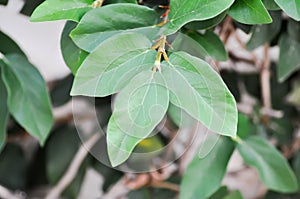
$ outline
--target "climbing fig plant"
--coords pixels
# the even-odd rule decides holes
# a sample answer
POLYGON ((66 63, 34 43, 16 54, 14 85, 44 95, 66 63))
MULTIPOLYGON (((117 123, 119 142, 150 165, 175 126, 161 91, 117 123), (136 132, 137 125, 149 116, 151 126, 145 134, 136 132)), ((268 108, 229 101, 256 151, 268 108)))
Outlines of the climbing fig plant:
MULTIPOLYGON (((249 122, 242 114, 238 114, 236 100, 213 65, 211 61, 226 61, 228 56, 223 43, 214 30, 226 18, 234 21, 237 27, 253 33, 245 48, 251 50, 265 44, 269 44, 277 37, 281 49, 278 67, 278 81, 283 82, 299 69, 299 58, 300 46, 299 33, 292 27, 299 27, 300 14, 300 2, 296 0, 287 1, 281 0, 209 0, 174 0, 153 2, 130 0, 46 0, 32 14, 31 21, 36 22, 60 20, 68 20, 62 34, 61 45, 62 53, 66 63, 74 75, 71 96, 105 97, 116 94, 113 111, 108 123, 106 137, 109 160, 113 167, 119 166, 127 160, 137 145, 150 136, 154 129, 164 118, 167 113, 176 114, 175 108, 184 111, 188 116, 201 123, 208 129, 219 136, 211 150, 204 158, 196 156, 185 172, 181 186, 181 198, 208 198, 219 189, 229 160, 236 148, 247 164, 256 168, 262 181, 269 189, 285 193, 294 192, 298 189, 296 177, 285 158, 268 142, 255 136, 241 135, 239 131, 246 131, 241 121, 249 122), (287 31, 281 32, 282 14, 287 20, 287 31)), ((16 74, 22 70, 17 63, 14 69, 7 67, 22 57, 6 56, 1 63, 2 69, 3 83, 0 82, 0 89, 6 85, 8 98, 16 98, 13 93, 14 86, 10 84, 9 78, 17 78, 21 83, 26 80, 16 74)), ((48 98, 44 97, 42 107, 48 108, 48 98)), ((13 114, 16 110, 13 103, 7 104, 13 114)), ((24 126, 33 132, 39 127, 24 126)), ((42 128, 47 129, 49 124, 45 124, 42 128)), ((41 80, 31 78, 36 82, 41 80)), ((16 115, 16 119, 23 120, 16 115)), ((29 75, 23 78, 33 77, 29 75)))

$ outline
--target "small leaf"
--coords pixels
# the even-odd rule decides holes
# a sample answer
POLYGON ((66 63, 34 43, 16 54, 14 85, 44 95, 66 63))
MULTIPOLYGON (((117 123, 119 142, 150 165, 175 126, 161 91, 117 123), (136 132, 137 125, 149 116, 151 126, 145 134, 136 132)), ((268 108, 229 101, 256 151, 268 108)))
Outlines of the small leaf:
POLYGON ((246 163, 247 164, 256 168, 258 171, 260 177, 263 182, 269 189, 285 193, 293 192, 297 191, 298 187, 297 181, 295 176, 288 163, 284 157, 271 145, 267 142, 259 137, 253 137, 248 138, 245 140, 239 143, 237 147, 239 152, 243 158, 246 163))
POLYGON ((58 20, 66 19, 67 20, 79 21, 83 15, 87 12, 92 9, 92 6, 93 0, 71 0, 73 1, 67 0, 47 0, 44 2, 35 9, 30 19, 33 22, 51 21, 58 20))
POLYGON ((172 104, 183 109, 184 110, 193 117, 202 123, 213 132, 223 135, 232 136, 236 136, 237 122, 237 110, 236 103, 232 95, 218 74, 205 62, 184 52, 176 52, 171 54, 170 59, 171 66, 165 62, 162 67, 163 75, 167 81, 168 88, 170 91, 170 100, 172 104))
POLYGON ((241 193, 241 192, 237 190, 238 191, 234 191, 222 199, 243 199, 244 198, 241 193))
POLYGON ((61 38, 61 42, 60 40, 61 45, 61 49, 64 60, 67 65, 72 72, 74 74, 75 74, 82 63, 87 56, 88 54, 86 51, 82 50, 76 46, 72 39, 71 39, 69 35, 72 30, 76 27, 77 23, 69 21, 68 21, 65 26, 62 33, 61 38))
POLYGON ((225 11, 215 17, 214 18, 200 21, 195 21, 189 22, 189 23, 184 26, 189 29, 194 30, 209 29, 219 24, 225 17, 227 13, 227 11, 225 11))
POLYGON ((195 0, 192 1, 188 0, 173 0, 171 1, 170 2, 170 8, 169 21, 166 25, 167 30, 167 34, 171 34, 174 33, 181 28, 181 27, 189 22, 194 21, 201 21, 214 18, 226 10, 233 4, 234 0, 209 0, 211 1, 195 0))
POLYGON ((292 19, 291 18, 288 22, 288 33, 291 38, 300 43, 300 33, 299 35, 300 29, 300 22, 295 21, 292 19))
POLYGON ((180 196, 181 199, 187 199, 185 198, 194 199, 204 199, 210 197, 220 186, 223 178, 226 172, 227 165, 230 158, 233 152, 234 148, 234 143, 229 139, 225 137, 221 137, 218 142, 209 154, 201 160, 198 156, 195 156, 185 172, 181 183, 180 196))
POLYGON ((101 44, 88 56, 79 69, 75 77, 72 90, 70 95, 79 95, 103 97, 120 91, 130 80, 130 79, 143 70, 151 70, 155 59, 156 51, 150 50, 151 43, 147 38, 140 34, 132 33, 121 33, 123 34, 116 35, 108 39, 101 44))
POLYGON ((156 126, 163 118, 168 108, 169 100, 169 94, 164 82, 165 81, 160 73, 154 73, 150 70, 141 73, 132 79, 128 85, 122 90, 116 100, 113 114, 108 125, 107 136, 108 150, 109 158, 113 167, 114 167, 122 163, 127 159, 134 148, 140 141, 149 136, 156 126))
POLYGON ((2 68, 2 76, 3 80, 8 92, 8 104, 9 110, 13 116, 26 130, 30 134, 35 137, 39 139, 41 145, 43 145, 50 131, 53 121, 50 102, 49 97, 47 91, 46 84, 44 80, 36 68, 30 64, 26 58, 22 56, 14 54, 5 56, 5 64, 2 68))
POLYGON ((8 121, 9 111, 8 113, 7 100, 7 92, 4 84, 1 77, 1 69, 0 72, 0 108, 1 106, 0 111, 0 152, 1 152, 5 144, 6 138, 6 125, 8 121))
POLYGON ((4 33, 0 31, 0 53, 5 54, 15 53, 20 54, 24 56, 25 56, 25 54, 18 45, 19 44, 16 44, 14 40, 12 40, 9 36, 4 33))
POLYGON ((298 0, 274 0, 283 11, 292 18, 298 21, 300 20, 300 1, 298 0))
POLYGON ((265 7, 269 10, 280 10, 280 7, 276 4, 274 0, 262 0, 263 3, 265 7))
POLYGON ((247 44, 247 46, 246 46, 248 50, 252 50, 258 47, 267 43, 269 43, 277 36, 281 29, 281 23, 282 21, 281 16, 281 12, 271 12, 271 15, 273 19, 273 23, 264 25, 259 25, 253 26, 252 30, 252 34, 251 38, 247 44))
POLYGON ((102 8, 95 9, 87 13, 82 19, 76 28, 71 32, 71 36, 75 43, 81 48, 89 52, 93 51, 98 45, 108 38, 116 34, 124 32, 137 32, 142 34, 146 36, 152 40, 159 38, 158 32, 159 28, 155 26, 158 17, 156 12, 152 9, 143 6, 132 4, 125 3, 127 4, 114 4, 101 7, 102 8))
POLYGON ((260 24, 271 23, 272 19, 267 10, 264 6, 261 0, 236 0, 234 4, 230 7, 228 14, 237 21, 241 23, 248 24, 260 24))
POLYGON ((286 34, 283 34, 280 39, 279 43, 280 51, 278 67, 278 80, 281 82, 285 81, 292 73, 300 69, 300 59, 299 55, 300 49, 300 43, 294 40, 286 34))

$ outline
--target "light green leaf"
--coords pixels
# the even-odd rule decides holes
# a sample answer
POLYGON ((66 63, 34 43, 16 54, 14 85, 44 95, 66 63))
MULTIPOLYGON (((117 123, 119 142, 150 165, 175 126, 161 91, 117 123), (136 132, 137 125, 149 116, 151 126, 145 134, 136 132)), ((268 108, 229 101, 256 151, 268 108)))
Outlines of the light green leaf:
POLYGON ((280 7, 276 4, 274 0, 262 0, 263 3, 265 7, 269 10, 280 10, 280 7))
POLYGON ((122 90, 116 100, 113 114, 108 124, 107 137, 109 159, 114 167, 122 163, 127 159, 134 148, 140 141, 149 136, 156 126, 163 118, 168 108, 169 100, 169 94, 164 81, 165 81, 160 73, 154 73, 150 70, 141 73, 132 79, 128 85, 122 90))
POLYGON ((108 38, 116 34, 124 32, 137 32, 147 36, 150 40, 154 40, 159 38, 158 32, 159 28, 155 26, 158 17, 156 12, 152 9, 143 6, 132 4, 125 3, 127 4, 114 4, 101 7, 102 8, 95 9, 87 13, 82 19, 77 27, 71 32, 71 36, 75 43, 81 48, 89 52, 93 51, 98 45, 108 38))
POLYGON ((195 123, 196 122, 195 119, 188 114, 183 110, 182 109, 177 107, 171 103, 170 102, 168 109, 168 115, 172 120, 178 127, 186 127, 191 128, 195 123))
POLYGON ((288 15, 292 18, 298 21, 300 20, 300 1, 298 0, 275 0, 275 1, 282 10, 288 15))
POLYGON ((269 43, 277 36, 281 29, 281 24, 282 20, 281 16, 281 12, 280 11, 278 12, 271 12, 271 15, 273 19, 273 23, 270 24, 260 25, 253 26, 252 31, 252 35, 249 41, 246 46, 248 50, 252 50, 258 47, 267 43, 269 43))
POLYGON ((189 22, 189 23, 185 25, 185 27, 192 30, 209 29, 219 24, 225 17, 227 13, 227 11, 225 11, 213 18, 201 21, 195 21, 189 22))
POLYGON ((82 63, 87 56, 88 54, 86 51, 82 50, 78 47, 75 44, 72 40, 69 35, 72 30, 76 27, 77 23, 69 21, 68 21, 65 26, 63 30, 60 43, 61 43, 61 49, 64 60, 67 65, 72 72, 74 74, 75 74, 82 63))
POLYGON ((281 36, 279 43, 280 51, 278 67, 278 80, 281 82, 285 81, 292 73, 300 69, 300 59, 299 55, 300 49, 300 43, 294 40, 289 36, 285 34, 281 36))
POLYGON ((58 20, 66 19, 67 20, 79 21, 83 15, 87 12, 92 9, 92 6, 93 0, 47 0, 44 2, 35 9, 31 16, 30 20, 33 22, 51 21, 58 20))
POLYGON ((116 3, 130 3, 137 4, 137 0, 105 0, 105 2, 109 4, 116 3))
POLYGON ((234 143, 230 139, 225 137, 221 137, 215 146, 212 150, 207 156, 201 159, 196 155, 189 165, 183 176, 180 188, 180 199, 204 199, 210 197, 221 185, 222 180, 226 172, 227 165, 230 158, 233 152, 234 148, 234 143))
POLYGON ((2 77, 8 92, 8 104, 9 110, 18 123, 25 128, 26 131, 33 136, 39 139, 42 146, 49 134, 53 121, 50 102, 49 97, 47 91, 46 84, 44 80, 36 68, 30 64, 26 58, 22 56, 14 54, 5 56, 5 64, 2 68, 2 77))
POLYGON ((192 0, 194 1, 186 0, 174 0, 170 1, 170 9, 171 11, 169 15, 169 23, 166 24, 166 26, 168 34, 170 34, 174 33, 181 28, 181 27, 189 22, 194 21, 200 21, 209 19, 213 18, 217 16, 226 10, 233 4, 234 0, 212 0, 208 1, 204 0, 192 0))
POLYGON ((170 100, 174 105, 183 109, 193 117, 201 122, 212 131, 221 135, 236 136, 237 124, 237 108, 234 98, 219 75, 205 62, 184 52, 176 52, 171 54, 170 59, 171 66, 165 62, 162 66, 163 75, 167 81, 168 88, 170 91, 170 100))
POLYGON ((266 141, 259 137, 253 137, 246 138, 246 140, 239 142, 237 147, 239 152, 243 158, 246 163, 247 164, 256 168, 258 171, 260 177, 263 182, 269 189, 285 193, 294 192, 298 190, 298 186, 296 178, 287 161, 273 146, 266 141))
POLYGON ((72 90, 70 95, 75 95, 96 96, 101 97, 113 94, 121 90, 135 75, 144 70, 151 70, 155 61, 156 51, 150 50, 151 43, 147 38, 140 34, 132 33, 121 33, 123 34, 116 35, 108 39, 102 43, 88 56, 79 69, 75 77, 72 90))
MULTIPOLYGON (((6 138, 6 126, 8 119, 9 114, 7 104, 7 92, 3 82, 1 76, 0 77, 0 113, 0 153, 3 148, 5 144, 6 138)), ((0 76, 1 74, 1 69, 0 71, 0 76)), ((1 68, 1 64, 0 62, 0 66, 1 68)))
POLYGON ((267 10, 264 6, 261 0, 236 0, 234 4, 230 7, 228 14, 237 21, 241 23, 248 24, 260 24, 271 23, 272 19, 267 10))

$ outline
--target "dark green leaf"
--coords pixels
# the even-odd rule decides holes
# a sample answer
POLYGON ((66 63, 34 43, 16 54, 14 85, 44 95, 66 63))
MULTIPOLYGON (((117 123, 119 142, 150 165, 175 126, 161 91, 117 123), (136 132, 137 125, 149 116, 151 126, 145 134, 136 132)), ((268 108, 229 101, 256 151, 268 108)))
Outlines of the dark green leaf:
POLYGON ((46 85, 44 80, 36 68, 30 64, 26 58, 22 56, 14 54, 11 54, 4 57, 5 64, 2 68, 2 77, 8 92, 8 104, 9 110, 16 120, 32 135, 39 139, 41 145, 43 145, 50 131, 53 121, 49 96, 48 95, 46 85))
POLYGON ((214 194, 209 197, 209 199, 213 199, 224 198, 227 194, 228 196, 228 188, 225 186, 223 186, 219 188, 214 194))
MULTIPOLYGON (((7 92, 4 84, 1 77, 0 77, 0 113, 0 154, 5 144, 6 138, 6 126, 8 119, 9 114, 7 104, 7 92)), ((0 64, 0 68, 1 69, 1 63, 0 64)), ((0 75, 2 75, 1 74, 1 70, 0 71, 0 75)))
POLYGON ((8 36, 2 32, 0 30, 0 53, 5 54, 3 55, 7 54, 14 53, 20 54, 24 56, 25 56, 25 54, 15 42, 8 36))
POLYGON ((285 81, 291 74, 299 69, 300 69, 300 58, 299 54, 300 50, 300 43, 294 40, 286 34, 285 34, 281 36, 279 43, 280 51, 278 67, 278 72, 277 77, 278 75, 278 80, 281 82, 285 81))
POLYGON ((263 3, 268 10, 280 10, 280 7, 276 4, 274 0, 262 0, 263 3))
POLYGON ((87 12, 92 9, 92 6, 93 0, 74 0, 70 1, 62 0, 46 0, 46 1, 36 8, 31 16, 30 20, 34 22, 50 21, 66 19, 67 20, 79 21, 83 15, 87 12))
POLYGON ((196 155, 190 164, 185 172, 181 183, 180 198, 185 199, 187 198, 192 199, 204 199, 210 197, 220 186, 223 178, 225 174, 228 162, 233 152, 234 148, 234 143, 230 139, 225 137, 221 137, 215 146, 209 154, 205 158, 201 159, 196 155))
POLYGON ((251 38, 247 44, 247 48, 248 50, 252 50, 258 47, 267 43, 270 43, 277 35, 280 32, 281 28, 281 21, 282 21, 281 17, 281 13, 280 11, 278 12, 272 12, 271 15, 273 19, 273 23, 265 25, 259 25, 253 26, 252 30, 252 34, 251 38))
POLYGON ((183 109, 184 110, 193 117, 204 124, 207 128, 216 133, 229 136, 236 136, 237 120, 237 112, 236 103, 232 95, 218 74, 205 62, 184 52, 176 52, 171 54, 169 59, 171 63, 163 63, 162 67, 163 75, 167 81, 168 88, 170 91, 170 100, 172 104, 183 109))
POLYGON ((44 0, 25 0, 25 3, 21 11, 19 12, 21 13, 28 16, 31 16, 36 7, 40 5, 43 1, 44 3, 44 0))
POLYGON ((121 33, 123 34, 116 35, 108 39, 99 45, 86 59, 76 74, 71 93, 71 95, 82 95, 103 97, 118 92, 127 85, 130 79, 140 72, 145 70, 150 71, 152 68, 154 63, 156 51, 150 50, 151 43, 147 38, 140 34, 132 33, 121 33))
POLYGON ((0 0, 0 5, 7 5, 8 1, 9 0, 0 0))
POLYGON ((66 77, 55 82, 52 88, 50 93, 53 106, 61 106, 71 100, 70 92, 72 87, 73 79, 74 79, 72 74, 71 74, 67 76, 66 77))
POLYGON ((298 150, 295 156, 295 158, 293 162, 293 167, 299 184, 300 182, 300 151, 298 150))
POLYGON ((290 94, 289 93, 288 102, 296 106, 300 106, 300 82, 298 79, 294 84, 290 94))
POLYGON ((163 77, 160 73, 154 73, 150 70, 141 73, 133 78, 130 82, 120 93, 116 100, 113 114, 109 122, 108 127, 107 134, 108 152, 111 163, 114 167, 122 163, 127 159, 134 148, 139 142, 149 136, 156 126, 163 118, 168 108, 169 100, 169 94, 165 84, 165 81, 163 77))
POLYGON ((247 164, 256 168, 258 171, 260 177, 263 182, 269 189, 284 193, 293 192, 297 191, 298 185, 296 178, 287 161, 273 146, 266 141, 259 137, 250 137, 245 140, 240 142, 239 142, 237 147, 239 152, 243 158, 246 163, 247 164))
POLYGON ((159 38, 158 32, 159 28, 154 25, 157 23, 157 16, 156 12, 152 9, 143 6, 132 4, 125 3, 127 4, 114 4, 101 7, 102 8, 95 9, 87 13, 82 19, 77 27, 71 32, 71 36, 75 43, 81 48, 89 52, 93 51, 98 45, 108 38, 116 34, 124 32, 137 32, 142 34, 150 38, 150 40, 154 40, 159 38))
POLYGON ((225 17, 227 13, 227 11, 225 11, 215 17, 214 18, 201 21, 194 21, 190 22, 184 26, 187 28, 193 30, 195 30, 208 29, 213 27, 220 23, 225 17))
POLYGON ((0 183, 1 185, 13 190, 18 189, 23 189, 25 188, 26 178, 26 172, 27 166, 25 157, 21 147, 17 145, 13 144, 7 144, 2 152, 0 156, 0 183))
POLYGON ((288 22, 288 33, 291 38, 300 43, 300 33, 299 35, 300 29, 300 22, 295 21, 292 19, 291 18, 288 22))
POLYGON ((274 0, 283 11, 288 15, 294 19, 298 21, 300 20, 300 1, 298 0, 274 0))
POLYGON ((165 27, 167 28, 167 34, 171 34, 174 33, 181 28, 181 27, 189 22, 194 21, 200 21, 214 18, 226 10, 233 4, 234 0, 209 0, 211 1, 195 0, 192 1, 188 0, 171 0, 170 3, 170 9, 171 11, 169 15, 169 23, 167 23, 165 27))
POLYGON ((71 39, 69 35, 72 30, 76 27, 77 23, 69 21, 68 21, 65 26, 62 33, 61 40, 61 49, 64 60, 67 65, 72 72, 74 74, 75 74, 82 63, 87 56, 88 54, 86 51, 82 50, 76 46, 72 39, 71 39))
POLYGON ((248 24, 260 24, 271 23, 272 19, 267 10, 264 6, 261 0, 236 0, 234 4, 230 7, 229 12, 228 12, 230 16, 236 20, 241 23, 248 24))
POLYGON ((239 192, 241 191, 236 190, 238 191, 234 191, 225 197, 223 198, 226 199, 243 199, 243 197, 241 193, 239 192))

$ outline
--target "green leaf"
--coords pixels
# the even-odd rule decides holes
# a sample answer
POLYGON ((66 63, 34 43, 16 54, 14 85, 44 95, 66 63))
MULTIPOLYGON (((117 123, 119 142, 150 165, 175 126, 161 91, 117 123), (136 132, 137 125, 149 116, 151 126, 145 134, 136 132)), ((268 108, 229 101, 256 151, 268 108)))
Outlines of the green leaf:
POLYGON ((96 96, 101 97, 113 94, 121 90, 130 80, 130 79, 143 70, 151 70, 153 66, 156 54, 155 50, 149 50, 151 46, 151 42, 147 38, 140 34, 132 33, 121 33, 123 34, 116 35, 108 39, 102 43, 88 56, 79 69, 75 77, 72 90, 70 95, 75 95, 96 96))
POLYGON ((116 34, 124 32, 137 32, 142 34, 150 38, 150 40, 158 39, 159 37, 158 32, 159 28, 155 26, 158 17, 156 12, 152 9, 143 6, 132 4, 125 3, 127 4, 114 4, 101 7, 102 8, 95 9, 87 13, 82 19, 77 27, 71 32, 71 36, 75 43, 81 48, 89 52, 93 51, 98 45, 108 38, 116 34))
POLYGON ((280 7, 276 4, 274 0, 262 0, 263 3, 265 7, 269 10, 280 10, 280 7))
POLYGON ((227 11, 225 11, 215 17, 214 18, 201 21, 195 21, 189 22, 189 23, 184 26, 189 29, 194 30, 209 29, 219 24, 225 17, 227 13, 227 11))
MULTIPOLYGON (((0 114, 0 152, 1 152, 5 144, 6 138, 6 126, 8 121, 9 111, 8 113, 7 100, 7 92, 4 84, 2 80, 1 75, 0 78, 0 114)), ((0 71, 0 76, 1 74, 1 69, 0 71)))
POLYGON ((193 118, 183 110, 182 109, 177 107, 171 103, 170 102, 168 109, 168 115, 172 120, 178 127, 190 127, 194 125, 195 123, 195 122, 194 118, 193 118))
POLYGON ((289 93, 288 98, 289 99, 287 99, 289 103, 295 106, 300 106, 300 81, 298 80, 295 82, 294 83, 292 87, 291 93, 289 93))
POLYGON ((272 19, 267 10, 264 6, 261 0, 236 0, 234 4, 230 7, 228 14, 237 21, 241 23, 248 24, 260 24, 271 23, 272 19))
POLYGON ((291 19, 288 22, 288 33, 291 38, 298 42, 300 42, 300 33, 299 35, 300 29, 300 22, 295 21, 291 19))
POLYGON ((282 20, 281 16, 281 12, 280 11, 278 12, 271 12, 271 15, 273 19, 273 23, 264 25, 259 25, 253 26, 252 31, 252 35, 246 46, 248 50, 252 50, 258 47, 267 43, 269 43, 277 36, 281 29, 281 24, 282 20))
POLYGON ((9 0, 0 0, 0 5, 7 5, 8 1, 9 0))
POLYGON ((211 199, 224 198, 227 194, 228 196, 228 188, 225 186, 221 186, 214 194, 209 197, 209 199, 211 199))
POLYGON ((223 198, 226 199, 243 199, 243 197, 240 191, 236 190, 238 191, 234 191, 225 197, 223 198))
POLYGON ((33 22, 51 21, 58 20, 66 19, 67 20, 79 21, 83 15, 87 12, 92 9, 92 6, 93 0, 71 0, 73 1, 67 0, 46 0, 46 1, 36 8, 31 16, 30 20, 33 22))
POLYGON ((183 199, 189 198, 190 199, 204 199, 210 197, 220 186, 223 178, 226 172, 227 165, 230 158, 233 152, 234 148, 234 143, 230 139, 225 137, 221 137, 215 146, 209 154, 201 160, 198 156, 195 156, 191 163, 189 165, 183 176, 180 188, 180 198, 183 199))
POLYGON ((204 124, 207 128, 216 133, 229 136, 236 136, 237 122, 237 110, 236 103, 232 95, 218 74, 207 63, 202 60, 182 52, 176 52, 171 54, 169 59, 171 64, 163 63, 162 68, 163 72, 162 73, 167 81, 168 88, 170 91, 170 101, 176 106, 184 110, 193 117, 204 124))
POLYGON ((25 15, 27 16, 31 16, 33 12, 36 8, 38 6, 45 1, 43 0, 26 0, 23 7, 20 12, 20 13, 25 15))
POLYGON ((71 39, 69 35, 72 30, 76 27, 77 23, 69 21, 68 21, 65 26, 63 30, 60 43, 61 43, 61 49, 64 60, 67 65, 72 72, 74 74, 75 74, 82 63, 87 56, 88 54, 86 51, 82 50, 76 46, 72 39, 71 39))
POLYGON ((250 123, 249 118, 245 115, 239 112, 238 115, 238 121, 237 132, 239 137, 243 138, 248 136, 250 132, 250 123))
POLYGON ((2 68, 2 77, 8 92, 8 104, 9 110, 15 119, 24 127, 26 131, 33 136, 39 139, 41 145, 43 145, 50 131, 53 121, 50 102, 49 97, 47 91, 46 84, 44 80, 36 68, 30 64, 26 58, 22 56, 14 54, 11 54, 4 57, 5 64, 2 68))
POLYGON ((278 72, 277 77, 278 75, 278 80, 281 82, 285 81, 292 73, 300 69, 300 59, 299 55, 300 49, 300 42, 294 41, 291 37, 286 34, 282 35, 279 42, 280 52, 278 66, 278 72))
POLYGON ((256 168, 258 171, 260 177, 263 182, 269 189, 285 193, 293 192, 297 191, 298 187, 297 180, 286 159, 270 144, 266 141, 259 137, 253 137, 246 138, 246 140, 239 142, 237 147, 239 152, 243 158, 246 163, 247 164, 256 168))
POLYGON ((105 3, 111 4, 114 3, 130 3, 137 4, 137 0, 105 0, 105 3))
POLYGON ((181 27, 189 22, 193 21, 197 21, 211 19, 217 16, 226 10, 233 4, 234 0, 212 0, 208 1, 202 0, 192 0, 194 1, 186 0, 174 0, 170 1, 170 6, 169 23, 166 24, 167 34, 171 34, 174 33, 181 28, 181 27))
POLYGON ((7 35, 4 33, 0 31, 0 53, 5 54, 15 53, 20 54, 24 56, 25 56, 25 54, 20 48, 17 43, 13 40, 7 35))
POLYGON ((164 81, 165 81, 160 73, 154 73, 150 70, 148 71, 142 72, 131 80, 129 84, 121 91, 115 103, 115 108, 112 117, 111 117, 108 125, 107 136, 108 150, 109 158, 113 167, 114 167, 122 163, 127 159, 134 148, 140 141, 149 136, 156 126, 163 118, 168 108, 169 100, 169 94, 164 81))
POLYGON ((281 9, 288 15, 292 18, 298 21, 300 20, 300 1, 298 0, 274 0, 281 9))

